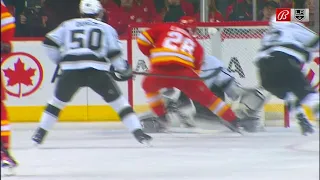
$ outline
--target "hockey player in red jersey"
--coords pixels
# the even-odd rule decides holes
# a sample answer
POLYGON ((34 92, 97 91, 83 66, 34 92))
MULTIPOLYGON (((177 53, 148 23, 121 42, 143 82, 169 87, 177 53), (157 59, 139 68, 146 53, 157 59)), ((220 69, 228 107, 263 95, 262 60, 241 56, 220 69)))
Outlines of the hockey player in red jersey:
MULTIPOLYGON (((1 165, 3 168, 7 168, 11 169, 15 167, 16 167, 17 164, 8 151, 10 147, 10 128, 8 120, 8 117, 6 109, 4 102, 6 99, 5 89, 3 80, 2 71, 1 74, 1 165)), ((6 55, 11 52, 11 45, 10 41, 12 41, 14 35, 15 29, 15 20, 14 18, 9 12, 2 0, 1 1, 1 59, 6 55)))
POLYGON ((163 88, 171 88, 175 87, 183 92, 192 99, 207 107, 214 113, 226 121, 226 126, 235 132, 239 132, 237 118, 229 105, 213 94, 200 78, 197 72, 200 70, 202 64, 204 53, 203 48, 193 36, 191 31, 196 28, 194 27, 195 20, 190 17, 182 17, 179 24, 164 24, 160 26, 156 26, 142 32, 137 39, 138 46, 142 53, 149 58, 151 66, 149 73, 170 76, 173 78, 164 78, 157 76, 148 76, 143 80, 142 87, 146 94, 150 106, 156 115, 159 117, 160 129, 165 129, 169 122, 166 116, 166 112, 163 100, 159 91, 163 88), (175 78, 173 76, 181 76, 193 78, 199 78, 199 80, 186 80, 175 78))

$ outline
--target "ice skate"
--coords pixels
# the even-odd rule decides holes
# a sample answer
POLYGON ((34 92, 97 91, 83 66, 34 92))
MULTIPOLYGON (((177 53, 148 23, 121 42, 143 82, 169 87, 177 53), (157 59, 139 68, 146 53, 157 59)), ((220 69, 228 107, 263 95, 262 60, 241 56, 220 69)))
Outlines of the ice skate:
POLYGON ((300 113, 298 114, 297 115, 298 123, 300 126, 301 131, 302 135, 306 136, 306 135, 314 133, 314 131, 313 127, 309 121, 305 116, 304 114, 300 113))
POLYGON ((7 150, 2 148, 1 153, 1 169, 3 170, 3 174, 7 176, 10 176, 15 175, 15 170, 18 165, 18 164, 15 160, 10 154, 7 150))
POLYGON ((43 143, 44 139, 48 132, 44 129, 42 128, 38 128, 32 138, 32 140, 37 144, 35 145, 39 145, 43 143))
POLYGON ((141 129, 138 129, 134 131, 133 134, 135 138, 136 138, 138 142, 141 142, 139 143, 150 145, 151 140, 152 142, 152 137, 144 133, 141 129))

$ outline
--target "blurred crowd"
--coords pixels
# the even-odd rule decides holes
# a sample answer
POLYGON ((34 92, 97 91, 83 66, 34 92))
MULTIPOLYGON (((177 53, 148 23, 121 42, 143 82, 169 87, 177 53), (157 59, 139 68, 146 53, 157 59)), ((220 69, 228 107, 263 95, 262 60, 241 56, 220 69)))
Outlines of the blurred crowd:
MULTIPOLYGON (((103 21, 114 27, 120 35, 127 35, 128 24, 138 22, 144 22, 148 23, 159 22, 175 22, 179 20, 181 16, 193 16, 200 22, 200 0, 100 0, 104 9, 104 14, 103 21)), ((78 9, 79 0, 4 0, 12 13, 16 18, 17 28, 16 37, 42 37, 49 31, 53 29, 65 19, 79 16, 78 9)), ((236 21, 254 21, 253 0, 208 0, 209 22, 236 21)), ((309 7, 312 21, 312 15, 316 8, 314 4, 315 0, 257 0, 257 5, 255 10, 257 14, 255 21, 267 21, 274 12, 276 8, 289 8, 294 7, 305 8, 309 7)))

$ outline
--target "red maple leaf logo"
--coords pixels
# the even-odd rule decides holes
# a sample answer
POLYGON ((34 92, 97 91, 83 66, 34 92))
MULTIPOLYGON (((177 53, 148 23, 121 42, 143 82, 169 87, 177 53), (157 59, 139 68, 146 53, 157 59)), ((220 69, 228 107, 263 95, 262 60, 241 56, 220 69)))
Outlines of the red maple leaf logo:
POLYGON ((33 85, 33 83, 31 77, 33 77, 35 74, 36 69, 28 68, 30 69, 25 70, 25 64, 21 61, 20 57, 16 63, 14 63, 14 68, 13 70, 9 68, 3 70, 5 76, 9 78, 8 82, 7 83, 8 86, 14 86, 18 84, 19 87, 18 92, 20 98, 22 94, 21 88, 22 83, 23 84, 27 86, 33 85))

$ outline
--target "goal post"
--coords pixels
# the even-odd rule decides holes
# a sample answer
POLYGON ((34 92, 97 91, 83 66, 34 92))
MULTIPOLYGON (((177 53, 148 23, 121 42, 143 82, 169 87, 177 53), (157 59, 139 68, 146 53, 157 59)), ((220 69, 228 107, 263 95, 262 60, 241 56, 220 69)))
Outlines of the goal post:
MULTIPOLYGON (((215 56, 220 59, 231 74, 245 87, 255 87, 259 85, 259 79, 255 65, 252 63, 260 46, 260 41, 263 35, 268 29, 268 22, 198 22, 197 25, 197 31, 195 35, 207 54, 215 56)), ((134 71, 144 72, 149 70, 149 60, 139 51, 136 39, 137 36, 140 32, 158 24, 139 23, 130 25, 128 32, 127 48, 128 60, 134 71)), ((272 96, 269 101, 265 106, 261 115, 266 119, 265 124, 275 125, 289 127, 289 119, 286 115, 285 106, 283 101, 272 96)), ((138 113, 141 113, 149 110, 144 93, 141 87, 143 76, 134 76, 133 79, 128 82, 129 93, 128 97, 131 104, 138 113)))

